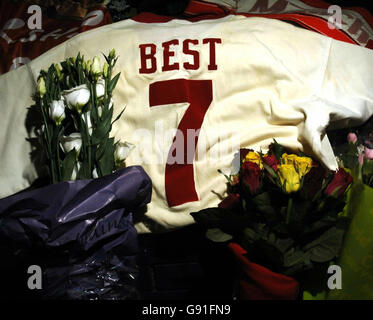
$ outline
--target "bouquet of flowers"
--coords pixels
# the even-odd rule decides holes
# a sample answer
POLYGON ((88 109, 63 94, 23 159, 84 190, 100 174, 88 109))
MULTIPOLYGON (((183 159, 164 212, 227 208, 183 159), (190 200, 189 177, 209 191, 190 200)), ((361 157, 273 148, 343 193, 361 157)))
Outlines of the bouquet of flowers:
POLYGON ((373 187, 373 132, 366 136, 358 137, 357 133, 351 132, 347 136, 347 143, 341 147, 338 151, 338 158, 341 166, 349 169, 354 176, 362 182, 368 186, 373 187))
POLYGON ((94 299, 128 299, 137 297, 136 282, 137 273, 136 256, 138 251, 137 236, 132 217, 134 211, 150 202, 151 196, 151 180, 140 166, 125 167, 124 161, 133 147, 130 143, 115 142, 110 133, 113 123, 123 114, 123 109, 113 121, 113 91, 121 74, 112 75, 117 58, 112 49, 101 67, 98 56, 87 61, 79 54, 60 63, 51 65, 47 70, 41 70, 34 99, 35 103, 29 110, 35 118, 41 119, 35 129, 39 146, 36 153, 45 155, 44 167, 48 168, 48 182, 40 188, 36 186, 0 200, 0 253, 8 257, 2 267, 12 269, 11 265, 37 265, 42 269, 43 285, 40 295, 45 298, 94 299))
POLYGON ((373 227, 373 131, 373 118, 356 131, 348 133, 346 142, 335 149, 340 165, 346 168, 354 177, 354 182, 348 194, 348 199, 346 209, 346 214, 352 219, 348 230, 346 234, 343 249, 337 262, 343 272, 343 290, 334 290, 329 292, 328 299, 373 299, 373 266, 371 263, 373 248, 373 237, 372 235, 373 227))
POLYGON ((51 65, 48 70, 41 70, 38 80, 37 92, 34 96, 35 105, 31 107, 38 112, 42 120, 41 127, 36 131, 46 156, 49 176, 52 183, 78 179, 98 178, 112 173, 116 169, 124 166, 123 162, 134 146, 126 142, 114 142, 114 138, 109 136, 113 123, 120 118, 124 110, 113 120, 113 100, 112 95, 120 75, 120 73, 112 77, 112 71, 117 59, 114 48, 107 57, 104 54, 105 62, 101 68, 99 56, 87 61, 79 53, 76 58, 70 58, 59 64, 51 65))
MULTIPOLYGON (((248 149, 240 149, 240 168, 237 174, 228 176, 228 196, 215 208, 208 208, 192 214, 195 220, 209 228, 217 228, 232 236, 234 242, 240 246, 241 258, 246 259, 246 268, 251 262, 250 269, 265 267, 270 272, 282 275, 281 281, 291 281, 291 276, 301 282, 304 274, 315 269, 326 268, 339 254, 348 222, 348 218, 343 213, 346 192, 352 181, 352 176, 342 168, 335 172, 327 170, 316 161, 300 152, 296 154, 290 153, 276 141, 269 146, 269 151, 265 154, 248 149)), ((296 297, 297 291, 293 292, 292 298, 296 297)), ((250 279, 254 282, 258 279, 250 279)))

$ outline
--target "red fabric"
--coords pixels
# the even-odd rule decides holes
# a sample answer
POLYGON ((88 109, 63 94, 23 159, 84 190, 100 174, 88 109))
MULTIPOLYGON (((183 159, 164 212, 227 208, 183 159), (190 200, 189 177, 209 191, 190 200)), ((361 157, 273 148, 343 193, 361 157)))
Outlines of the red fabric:
POLYGON ((299 291, 299 283, 294 279, 290 277, 270 271, 269 269, 249 261, 245 256, 246 252, 238 243, 230 243, 229 247, 237 259, 241 268, 250 281, 244 279, 240 280, 240 299, 255 300, 294 300, 297 298, 299 291))
MULTIPOLYGON (((348 28, 347 30, 339 29, 329 29, 328 22, 325 18, 318 16, 310 10, 303 10, 305 11, 300 13, 276 12, 269 8, 266 12, 261 9, 259 14, 253 9, 254 13, 246 12, 236 12, 236 10, 221 6, 207 1, 191 0, 184 13, 194 18, 189 18, 190 21, 196 21, 207 18, 210 19, 214 14, 216 19, 222 17, 228 14, 232 14, 243 15, 249 17, 261 17, 295 22, 301 26, 337 40, 355 44, 362 45, 373 50, 373 39, 362 40, 370 36, 360 25, 360 32, 355 31, 356 26, 348 28)), ((353 10, 361 15, 364 20, 372 26, 373 26, 373 17, 366 9, 358 7, 344 7, 343 9, 353 10)), ((301 1, 315 8, 327 9, 331 4, 328 3, 321 0, 303 0, 301 1)), ((265 0, 256 2, 256 4, 261 3, 264 7, 268 6, 268 2, 265 0)), ((352 17, 352 19, 356 19, 354 24, 358 25, 362 23, 361 19, 352 17)), ((278 1, 277 3, 282 5, 287 3, 285 2, 278 1)))
POLYGON ((110 14, 105 8, 98 7, 89 12, 83 21, 68 19, 51 19, 42 14, 41 24, 42 30, 30 30, 28 26, 28 20, 32 17, 34 12, 28 13, 29 4, 22 2, 15 4, 6 0, 2 0, 0 4, 0 74, 4 73, 21 65, 25 64, 45 52, 79 33, 99 27, 112 22, 110 14))
POLYGON ((271 18, 281 20, 293 21, 299 24, 308 29, 312 30, 336 40, 343 41, 348 43, 357 44, 354 40, 349 37, 343 30, 335 29, 330 29, 328 26, 328 22, 319 17, 306 15, 306 14, 289 13, 279 14, 260 14, 238 13, 245 16, 250 17, 258 17, 271 18))

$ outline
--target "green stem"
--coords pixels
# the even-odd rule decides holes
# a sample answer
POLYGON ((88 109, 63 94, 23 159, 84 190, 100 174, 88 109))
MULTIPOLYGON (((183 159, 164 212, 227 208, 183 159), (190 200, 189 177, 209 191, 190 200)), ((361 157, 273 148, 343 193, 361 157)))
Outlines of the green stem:
POLYGON ((54 158, 52 154, 51 143, 51 136, 50 136, 48 124, 46 110, 45 111, 45 106, 41 100, 41 108, 45 129, 44 127, 45 133, 45 139, 49 161, 50 166, 50 172, 53 184, 56 182, 54 158))
POLYGON ((286 224, 289 224, 290 220, 291 213, 292 211, 293 203, 293 199, 291 196, 288 201, 287 211, 286 216, 286 224))

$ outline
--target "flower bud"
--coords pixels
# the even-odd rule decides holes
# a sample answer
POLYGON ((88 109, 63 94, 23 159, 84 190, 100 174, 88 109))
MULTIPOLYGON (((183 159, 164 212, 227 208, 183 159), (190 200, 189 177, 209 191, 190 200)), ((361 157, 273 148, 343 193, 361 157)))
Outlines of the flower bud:
POLYGON ((81 134, 77 132, 73 133, 68 136, 65 136, 61 137, 61 145, 64 152, 65 153, 67 153, 74 149, 75 149, 76 153, 79 154, 82 144, 82 141, 81 134))
POLYGON ((106 79, 108 76, 108 70, 109 66, 107 62, 105 61, 103 69, 103 74, 106 79))
POLYGON ((92 125, 91 120, 90 111, 87 112, 81 115, 83 120, 86 124, 88 128, 88 131, 89 135, 92 135, 92 125))
POLYGON ((365 147, 364 150, 364 157, 369 160, 373 160, 373 149, 371 149, 367 147, 365 147))
POLYGON ((41 98, 45 95, 46 91, 46 87, 44 78, 42 77, 40 77, 37 83, 37 91, 38 91, 41 98))
POLYGON ((74 180, 72 181, 76 180, 76 178, 80 169, 81 165, 80 162, 77 162, 74 167, 72 172, 71 179, 69 180, 74 180))
POLYGON ((105 81, 102 79, 98 81, 96 85, 96 97, 99 98, 103 97, 105 93, 105 81))
POLYGON ((49 108, 49 115, 52 120, 55 121, 56 125, 60 125, 61 123, 65 118, 65 106, 63 100, 54 100, 50 103, 49 108))
POLYGON ((92 75, 97 76, 101 74, 100 63, 99 57, 97 56, 96 55, 93 59, 92 66, 91 64, 91 68, 90 70, 92 75))
POLYGON ((57 74, 58 79, 61 80, 63 77, 62 69, 60 65, 61 64, 54 64, 55 70, 57 74))
POLYGON ((85 70, 88 72, 90 72, 92 64, 93 63, 92 60, 88 60, 86 64, 86 66, 85 70))
POLYGON ((92 172, 92 177, 95 179, 99 178, 98 177, 97 169, 95 168, 92 172))
POLYGON ((131 151, 131 150, 136 146, 128 142, 123 142, 125 143, 120 142, 118 143, 117 143, 115 152, 114 153, 114 157, 116 165, 119 165, 127 158, 131 151))
POLYGON ((356 143, 358 138, 357 139, 357 135, 354 133, 349 133, 347 136, 347 141, 350 143, 356 143))
POLYGON ((111 60, 115 58, 116 53, 114 48, 110 51, 109 56, 109 57, 111 60))

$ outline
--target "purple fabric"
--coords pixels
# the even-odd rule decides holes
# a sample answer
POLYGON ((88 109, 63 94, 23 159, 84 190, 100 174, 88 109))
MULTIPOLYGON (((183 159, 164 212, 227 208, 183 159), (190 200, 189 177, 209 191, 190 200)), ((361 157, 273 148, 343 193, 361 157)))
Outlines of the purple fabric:
POLYGON ((123 288, 127 285, 125 279, 133 278, 136 271, 134 258, 138 250, 137 235, 132 218, 133 212, 151 201, 151 180, 141 167, 133 166, 118 171, 110 175, 97 179, 64 182, 16 194, 0 200, 0 237, 8 239, 24 248, 47 250, 48 254, 42 254, 43 275, 46 280, 45 296, 52 297, 85 298, 123 298, 123 288), (51 262, 54 254, 60 263, 51 262))

